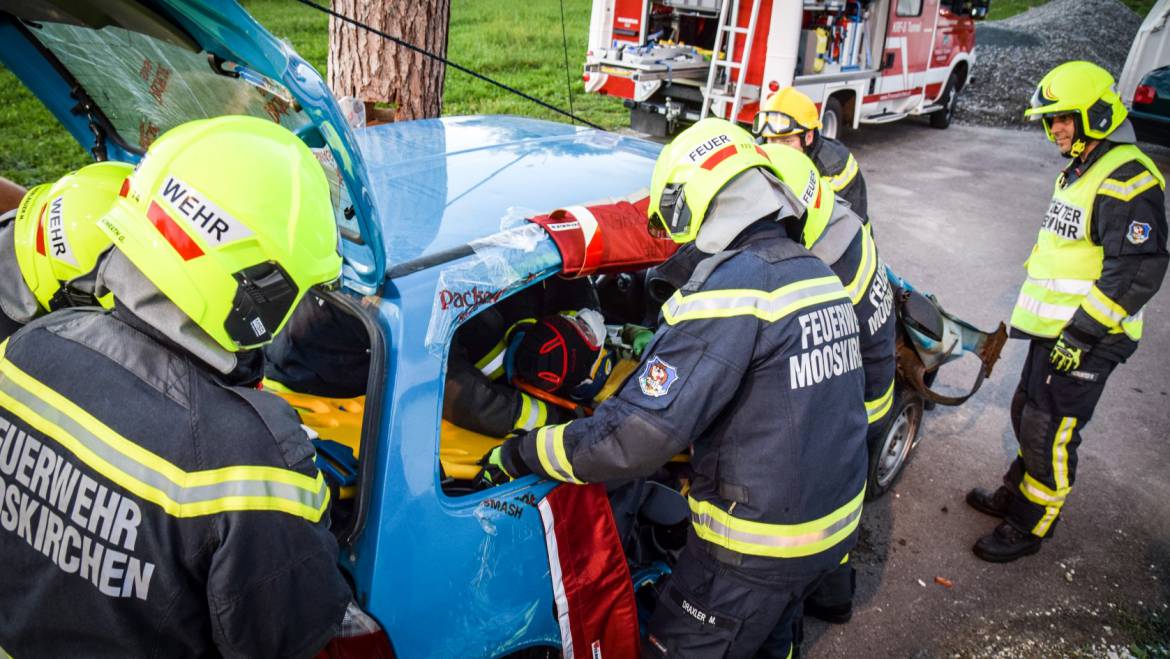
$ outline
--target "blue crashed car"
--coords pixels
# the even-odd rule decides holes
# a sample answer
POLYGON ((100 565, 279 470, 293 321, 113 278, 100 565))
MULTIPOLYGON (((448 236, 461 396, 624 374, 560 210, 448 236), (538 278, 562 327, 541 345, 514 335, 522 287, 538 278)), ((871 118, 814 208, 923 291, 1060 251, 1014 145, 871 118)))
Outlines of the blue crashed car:
POLYGON ((440 462, 440 421, 446 356, 455 330, 482 308, 561 271, 561 256, 545 230, 523 219, 535 213, 625 193, 648 183, 658 144, 562 124, 511 117, 461 117, 351 129, 318 72, 230 0, 17 3, 0 10, 0 58, 95 158, 136 162, 157 135, 185 121, 226 114, 247 114, 276 120, 315 147, 331 179, 344 263, 342 288, 330 300, 360 320, 369 333, 372 366, 364 406, 356 484, 334 529, 342 544, 341 561, 360 605, 382 625, 399 657, 498 656, 534 648, 562 648, 541 518, 535 504, 556 485, 529 477, 484 493, 449 487, 440 462))
MULTIPOLYGON (((360 605, 380 623, 400 657, 491 656, 556 653, 566 641, 557 607, 545 525, 537 507, 558 485, 531 476, 481 492, 469 483, 484 444, 455 442, 452 430, 441 418, 447 357, 457 330, 479 311, 569 268, 549 230, 526 218, 601 199, 623 197, 648 183, 660 145, 600 131, 515 117, 461 117, 351 128, 318 73, 231 0, 105 0, 91 3, 55 0, 43 3, 13 3, 0 10, 0 58, 95 158, 136 162, 158 134, 187 121, 225 114, 264 116, 296 132, 318 155, 330 180, 343 262, 343 287, 328 298, 368 333, 371 366, 364 399, 344 404, 346 423, 336 423, 335 409, 312 400, 296 405, 306 423, 345 435, 358 457, 334 510, 334 531, 341 544, 341 565, 360 605)), ((928 377, 940 364, 968 351, 979 354, 985 365, 975 386, 988 374, 1003 342, 942 313, 933 302, 900 281, 901 369, 894 419, 882 441, 871 446, 871 493, 890 488, 916 442, 928 377)), ((597 284, 607 313, 624 307, 634 322, 647 307, 634 280, 617 275, 597 284)), ((651 581, 667 568, 650 564, 633 575, 634 586, 651 581)), ((960 404, 965 398, 934 398, 942 404, 960 404)))

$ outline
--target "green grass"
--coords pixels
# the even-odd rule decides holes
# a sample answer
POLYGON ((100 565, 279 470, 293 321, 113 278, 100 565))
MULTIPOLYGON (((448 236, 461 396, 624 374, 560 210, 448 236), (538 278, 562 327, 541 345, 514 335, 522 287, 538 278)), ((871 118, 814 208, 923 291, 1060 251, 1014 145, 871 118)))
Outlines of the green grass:
MULTIPOLYGON (((448 58, 559 107, 568 108, 561 26, 561 6, 559 0, 452 0, 448 58)), ((25 185, 52 179, 88 161, 88 155, 8 70, 0 66, 0 175, 25 185)), ((291 0, 245 0, 244 5, 271 33, 290 42, 297 52, 324 74, 328 47, 328 16, 291 0)), ((563 0, 574 111, 586 119, 611 129, 626 124, 629 114, 617 99, 584 93, 580 73, 587 41, 592 0, 563 0)), ((444 97, 444 114, 513 114, 563 121, 567 118, 454 69, 448 69, 444 97)))

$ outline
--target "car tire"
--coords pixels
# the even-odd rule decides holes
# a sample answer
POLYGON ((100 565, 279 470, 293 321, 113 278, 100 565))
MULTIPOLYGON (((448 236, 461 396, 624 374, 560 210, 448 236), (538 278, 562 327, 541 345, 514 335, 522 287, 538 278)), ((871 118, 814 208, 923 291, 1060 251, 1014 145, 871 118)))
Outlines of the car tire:
POLYGON ((924 411, 924 401, 920 395, 899 381, 895 386, 894 398, 884 429, 873 446, 869 446, 868 477, 866 499, 871 500, 881 497, 892 488, 909 462, 917 442, 924 411))
POLYGON ((949 127, 953 119, 959 87, 958 75, 952 71, 938 103, 944 107, 929 114, 929 123, 932 128, 941 129, 945 129, 949 127))
POLYGON ((846 129, 844 122, 844 116, 843 107, 839 100, 835 97, 831 97, 825 104, 821 119, 822 127, 820 131, 823 136, 832 139, 839 139, 846 129))

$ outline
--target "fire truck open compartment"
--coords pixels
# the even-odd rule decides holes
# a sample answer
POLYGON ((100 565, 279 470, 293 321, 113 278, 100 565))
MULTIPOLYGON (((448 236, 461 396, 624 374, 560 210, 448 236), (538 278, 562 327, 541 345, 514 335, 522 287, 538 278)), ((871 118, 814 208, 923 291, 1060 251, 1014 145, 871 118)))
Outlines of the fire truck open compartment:
POLYGON ((834 110, 833 124, 881 123, 911 114, 923 114, 953 107, 953 97, 965 82, 973 59, 974 19, 986 15, 987 0, 595 0, 584 77, 587 91, 626 98, 635 129, 662 134, 661 128, 711 115, 748 123, 764 98, 785 86, 797 86, 819 105, 834 110), (649 114, 656 126, 638 125, 649 114))

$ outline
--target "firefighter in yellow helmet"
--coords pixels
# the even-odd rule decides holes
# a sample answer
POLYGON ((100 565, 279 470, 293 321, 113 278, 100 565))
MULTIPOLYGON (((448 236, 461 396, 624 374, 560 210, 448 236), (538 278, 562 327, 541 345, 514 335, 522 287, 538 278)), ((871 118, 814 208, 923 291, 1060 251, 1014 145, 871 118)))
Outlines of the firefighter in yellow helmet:
POLYGON ((645 656, 786 657, 794 651, 803 599, 855 544, 865 487, 865 416, 857 321, 844 288, 829 267, 788 236, 786 226, 803 210, 749 133, 727 121, 706 118, 681 133, 659 156, 652 178, 648 213, 652 228, 707 255, 692 270, 687 282, 664 304, 660 326, 635 373, 593 416, 547 427, 508 440, 485 457, 482 477, 494 482, 531 474, 568 483, 612 481, 647 476, 690 445, 695 476, 688 495, 693 522, 687 544, 648 624, 645 656))
MULTIPOLYGON (((859 216, 834 196, 829 180, 819 174, 813 162, 799 151, 776 144, 762 146, 785 182, 799 196, 806 210, 801 222, 794 223, 802 243, 829 266, 845 287, 860 325, 860 349, 865 377, 865 408, 868 425, 867 438, 871 464, 887 452, 888 426, 895 402, 896 330, 893 315, 894 295, 870 230, 859 216)), ((851 620, 856 571, 847 559, 824 580, 805 602, 805 614, 833 623, 842 624, 851 620)), ((880 496, 891 484, 881 482, 876 468, 867 486, 867 497, 880 496)))
POLYGON ((0 261, 0 289, 0 339, 7 337, 29 321, 50 311, 71 306, 92 306, 111 302, 107 299, 99 301, 94 292, 96 273, 110 242, 97 226, 96 221, 109 210, 132 169, 129 164, 117 162, 101 162, 88 165, 63 177, 55 183, 38 185, 27 192, 16 209, 0 217, 0 254, 10 255, 0 261))
POLYGON ((1070 160, 1059 175, 1034 248, 1025 265, 1027 274, 1011 317, 1012 336, 1030 340, 1027 358, 1011 407, 1011 419, 1020 450, 1004 477, 1004 484, 993 492, 975 488, 967 496, 967 502, 979 511, 1003 519, 994 532, 980 539, 972 549, 981 559, 1003 563, 1036 552, 1053 531, 1075 479, 1082 435, 1113 369, 1133 354, 1143 333, 1142 310, 1161 285, 1168 263, 1163 174, 1135 144, 1134 132, 1109 72, 1089 62, 1073 61, 1059 65, 1040 80, 1025 116, 1042 122, 1047 135, 1070 160))
POLYGON ((782 144, 801 151, 811 158, 822 175, 828 179, 834 193, 848 202, 852 211, 868 222, 868 207, 865 181, 855 158, 842 143, 821 134, 822 123, 818 109, 810 98, 793 87, 787 87, 776 92, 766 99, 753 121, 753 133, 768 143, 782 144))
POLYGON ((99 271, 98 285, 117 299, 110 313, 90 307, 63 309, 32 322, 5 343, 0 358, 0 496, 21 518, 20 526, 0 532, 0 560, 6 568, 0 592, 0 636, 14 656, 312 656, 338 632, 352 595, 336 566, 337 544, 329 529, 329 489, 314 465, 312 446, 294 411, 278 397, 233 382, 232 371, 242 355, 271 341, 308 290, 337 282, 341 264, 327 181, 311 152, 296 136, 273 122, 249 117, 224 117, 187 123, 168 131, 153 143, 112 208, 97 223, 114 245, 99 271))

